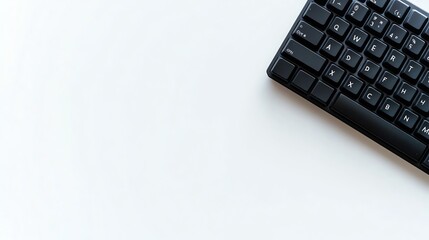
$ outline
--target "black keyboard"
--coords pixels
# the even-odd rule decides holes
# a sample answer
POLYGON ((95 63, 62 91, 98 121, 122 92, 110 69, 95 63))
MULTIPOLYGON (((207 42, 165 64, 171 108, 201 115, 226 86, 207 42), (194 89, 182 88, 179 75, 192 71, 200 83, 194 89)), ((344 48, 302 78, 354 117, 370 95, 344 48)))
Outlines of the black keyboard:
POLYGON ((267 72, 270 77, 318 106, 375 141, 425 172, 429 174, 429 153, 428 149, 429 137, 429 27, 428 20, 429 14, 411 3, 403 0, 314 0, 307 2, 302 11, 269 67, 267 72))

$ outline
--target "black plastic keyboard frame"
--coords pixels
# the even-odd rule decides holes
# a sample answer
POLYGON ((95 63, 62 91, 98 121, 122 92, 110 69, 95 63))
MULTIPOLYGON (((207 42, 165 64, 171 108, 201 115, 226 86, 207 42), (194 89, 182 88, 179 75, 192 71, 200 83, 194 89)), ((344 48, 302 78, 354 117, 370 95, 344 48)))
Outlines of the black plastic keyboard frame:
MULTIPOLYGON (((281 53, 287 43, 291 39, 297 39, 292 36, 294 30, 298 27, 299 22, 303 20, 303 16, 308 7, 312 3, 316 3, 321 1, 308 0, 298 16, 276 54, 268 68, 267 73, 269 77, 317 106, 368 137, 379 144, 397 155, 429 175, 429 168, 422 165, 422 162, 429 157, 429 148, 426 147, 422 159, 418 162, 415 161, 395 148, 380 140, 370 132, 361 127, 348 119, 337 113, 331 109, 332 105, 341 94, 339 90, 341 86, 335 87, 336 91, 329 104, 325 105, 310 97, 310 93, 305 93, 292 85, 291 81, 286 81, 272 73, 272 70, 276 62, 282 55, 281 53)), ((293 73, 290 79, 294 78, 300 70, 305 70, 306 73, 310 73, 312 76, 316 77, 316 81, 321 80, 325 70, 326 70, 332 62, 339 66, 342 54, 341 53, 339 58, 334 61, 328 58, 321 74, 315 74, 301 67, 299 63, 295 62, 284 57, 282 58, 294 64, 296 68, 293 73)), ((327 33, 329 26, 338 14, 331 11, 333 14, 324 30, 321 30, 326 36, 319 48, 323 45, 332 34, 327 33)), ((400 0, 409 5, 411 9, 415 9, 429 17, 429 13, 410 2, 405 0, 400 0)), ((358 68, 359 69, 364 65, 367 60, 372 60, 364 53, 364 49, 361 54, 362 58, 358 68)), ((375 36, 370 33, 362 26, 360 29, 370 35, 370 42, 375 36)), ((352 3, 358 2, 366 5, 366 1, 362 0, 353 0, 352 3)), ((424 40, 427 44, 422 54, 428 50, 429 41, 424 40)), ((345 46, 346 39, 351 33, 351 29, 347 35, 347 36, 341 43, 345 46)), ((372 13, 379 13, 371 9, 367 19, 369 19, 372 13)), ((362 80, 358 75, 359 70, 357 70, 353 75, 362 80)), ((389 0, 386 9, 393 3, 393 0, 389 0)), ((397 49, 400 52, 407 56, 408 55, 403 52, 402 47, 397 49)), ((385 42, 382 38, 376 38, 379 39, 393 49, 393 47, 385 42)), ((393 22, 389 19, 390 23, 387 29, 391 28, 393 22)), ((423 33, 428 26, 429 28, 429 21, 423 29, 423 33)), ((339 18, 345 19, 346 12, 339 18)), ((380 76, 385 69, 383 66, 379 75, 380 76)), ((367 85, 370 86, 375 86, 376 82, 367 85)), ((319 50, 313 51, 321 55, 319 50)), ((419 80, 423 77, 426 71, 425 70, 419 80)), ((404 45, 409 38, 408 35, 404 43, 404 45)), ((429 70, 429 67, 423 68, 429 70)), ((399 77, 399 73, 395 75, 399 77)), ((389 51, 384 54, 387 55, 389 51)), ((382 15, 386 18, 385 14, 382 15)), ((394 88, 397 89, 398 85, 394 88)), ((416 34, 419 36, 422 34, 416 34)))

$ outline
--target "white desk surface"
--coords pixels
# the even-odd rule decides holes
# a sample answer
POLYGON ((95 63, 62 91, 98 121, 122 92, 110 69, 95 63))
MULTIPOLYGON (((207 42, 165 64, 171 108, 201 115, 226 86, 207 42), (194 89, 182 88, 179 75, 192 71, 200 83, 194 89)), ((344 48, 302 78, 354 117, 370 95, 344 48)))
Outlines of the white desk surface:
MULTIPOLYGON (((84 240, 137 239, 142 240, 177 239, 181 240, 240 239, 357 239, 428 239, 429 199, 429 177, 378 145, 269 79, 265 70, 305 2, 280 0, 256 1, 250 0, 159 0, 72 0, 5 0, 0 3, 0 240, 84 240)), ((429 2, 422 0, 414 1, 423 8, 429 10, 429 2)))

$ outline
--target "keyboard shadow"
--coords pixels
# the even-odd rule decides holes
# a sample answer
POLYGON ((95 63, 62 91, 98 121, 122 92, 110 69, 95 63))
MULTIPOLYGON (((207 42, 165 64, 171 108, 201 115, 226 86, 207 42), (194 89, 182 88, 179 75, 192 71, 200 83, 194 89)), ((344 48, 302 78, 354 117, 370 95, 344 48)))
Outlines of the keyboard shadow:
POLYGON ((342 131, 349 135, 353 138, 358 140, 361 143, 369 147, 370 150, 377 153, 384 158, 388 160, 395 166, 399 168, 404 172, 409 175, 411 175, 415 178, 420 182, 424 183, 429 189, 429 177, 427 174, 415 167, 377 143, 372 140, 354 129, 341 121, 335 117, 324 111, 312 103, 303 98, 297 94, 286 88, 280 84, 268 78, 265 80, 269 83, 273 93, 281 96, 287 101, 291 101, 295 102, 305 109, 309 112, 314 113, 314 117, 319 119, 322 121, 329 122, 329 124, 333 124, 342 131))

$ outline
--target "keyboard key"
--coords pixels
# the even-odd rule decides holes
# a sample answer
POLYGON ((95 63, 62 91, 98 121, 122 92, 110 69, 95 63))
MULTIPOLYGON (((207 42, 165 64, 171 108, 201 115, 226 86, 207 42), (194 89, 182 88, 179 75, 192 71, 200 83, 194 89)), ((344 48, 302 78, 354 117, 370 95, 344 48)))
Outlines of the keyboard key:
POLYGON ((416 125, 419 119, 418 115, 414 113, 408 109, 405 109, 399 118, 398 117, 397 123, 403 127, 408 130, 412 130, 416 125))
POLYGON ((331 38, 329 38, 326 42, 321 49, 321 53, 332 60, 336 60, 338 57, 343 48, 343 45, 340 43, 331 38))
POLYGON ((327 61, 327 60, 294 40, 289 40, 289 41, 284 48, 282 52, 282 56, 288 57, 304 65, 305 67, 318 74, 321 72, 327 61))
POLYGON ((349 76, 347 80, 347 81, 344 82, 341 89, 348 95, 354 98, 357 97, 364 85, 364 83, 360 80, 353 76, 349 76))
POLYGON ((429 26, 427 27, 426 27, 422 34, 422 37, 426 39, 427 40, 429 40, 429 26))
POLYGON ((398 47, 402 46, 404 41, 406 38, 408 34, 408 33, 406 30, 399 26, 395 24, 394 23, 386 35, 384 39, 393 46, 398 47))
POLYGON ((326 84, 322 82, 319 81, 314 88, 311 93, 311 97, 317 100, 321 103, 325 105, 327 105, 329 102, 334 92, 334 89, 326 84))
POLYGON ((334 64, 332 64, 325 73, 324 75, 324 79, 328 81, 328 82, 332 84, 337 85, 340 83, 343 78, 345 74, 345 71, 336 65, 334 64))
POLYGON ((402 21, 406 16, 410 8, 409 5, 399 0, 394 0, 393 3, 394 4, 391 4, 386 13, 387 16, 393 20, 398 22, 402 22, 402 21))
POLYGON ((292 85, 296 87, 306 93, 308 93, 308 92, 313 85, 316 80, 314 77, 307 73, 301 70, 301 71, 298 72, 296 76, 292 82, 292 85))
POLYGON ((417 80, 420 76, 423 70, 423 67, 417 62, 413 60, 410 60, 404 68, 401 74, 402 78, 403 77, 413 84, 417 82, 417 80))
POLYGON ((384 61, 384 66, 385 66, 395 72, 398 72, 402 66, 405 60, 405 55, 394 49, 393 49, 388 56, 385 62, 384 61))
POLYGON ((322 30, 325 28, 332 15, 329 11, 318 5, 314 3, 311 3, 305 12, 303 18, 317 25, 322 28, 322 30))
POLYGON ((421 95, 416 103, 415 102, 414 108, 420 112, 426 115, 429 113, 429 96, 425 94, 421 94, 421 95))
POLYGON ((427 170, 429 170, 429 155, 422 163, 422 167, 423 167, 427 170))
POLYGON ((355 2, 350 8, 346 16, 347 19, 359 26, 360 26, 363 24, 370 12, 368 8, 360 3, 359 2, 355 2))
POLYGON ((429 18, 425 15, 414 9, 406 20, 404 24, 404 26, 410 30, 415 32, 416 33, 420 33, 425 25, 428 19, 429 18))
POLYGON ((344 39, 344 38, 347 34, 350 28, 350 24, 340 18, 336 17, 333 21, 328 29, 328 33, 332 34, 340 40, 344 39))
POLYGON ((281 58, 279 58, 271 70, 273 74, 285 81, 289 81, 291 76, 292 76, 295 69, 295 66, 289 62, 281 58))
POLYGON ((387 98, 380 107, 379 112, 383 114, 385 116, 390 120, 394 119, 398 113, 400 109, 400 104, 399 104, 390 98, 387 98))
POLYGON ((391 73, 386 71, 382 76, 377 83, 377 87, 381 88, 381 89, 387 93, 391 94, 399 81, 399 78, 391 73))
POLYGON ((347 44, 355 48, 356 50, 361 51, 365 45, 369 38, 369 35, 361 30, 357 28, 356 27, 350 35, 347 41, 347 44))
POLYGON ((385 7, 386 8, 388 1, 389 0, 368 0, 367 3, 368 6, 373 9, 380 12, 384 11, 385 7))
POLYGON ((361 61, 362 57, 358 54, 355 52, 351 50, 347 50, 345 54, 343 56, 340 62, 343 66, 349 69, 350 71, 355 72, 357 68, 361 61))
POLYGON ((293 33, 293 36, 297 38, 298 40, 302 40, 301 43, 310 47, 318 47, 323 39, 324 39, 324 33, 320 31, 308 24, 302 21, 298 24, 298 25, 293 33))
MULTIPOLYGON (((418 127, 417 133, 418 135, 427 141, 429 141, 429 121, 425 120, 424 120, 419 128, 418 127)), ((429 168, 429 157, 426 161, 426 163, 425 163, 427 168, 429 168)))
POLYGON ((327 6, 330 9, 338 14, 344 14, 344 13, 348 7, 351 2, 351 0, 329 0, 327 6))
POLYGON ((327 1, 328 0, 315 0, 315 2, 319 3, 321 5, 325 5, 327 1))
POLYGON ((395 97, 406 104, 410 104, 414 98, 417 92, 417 89, 410 85, 406 83, 403 83, 401 87, 398 90, 395 95, 395 97))
POLYGON ((429 67, 429 48, 428 51, 426 51, 421 60, 422 63, 429 67))
POLYGON ((426 66, 428 66, 429 64, 429 50, 428 52, 424 54, 421 60, 422 63, 426 66))
POLYGON ((359 73, 360 76, 366 80, 371 83, 373 83, 377 77, 380 71, 380 67, 376 64, 368 60, 365 63, 362 67, 359 73))
POLYGON ((368 88, 362 96, 361 99, 364 104, 372 108, 375 108, 378 104, 381 99, 382 95, 380 92, 371 87, 368 87, 368 88))
POLYGON ((424 90, 428 92, 429 90, 429 72, 426 72, 425 76, 421 79, 419 83, 419 87, 420 87, 424 90))
POLYGON ((379 14, 375 13, 373 13, 370 19, 364 28, 373 34, 379 37, 380 37, 383 35, 387 28, 389 24, 389 21, 385 18, 379 14))
POLYGON ((367 55, 377 61, 381 61, 385 54, 387 49, 388 48, 386 44, 375 38, 374 38, 372 42, 368 46, 365 52, 366 52, 367 55))
POLYGON ((378 141, 391 147, 406 156, 411 160, 415 162, 419 162, 426 150, 426 145, 392 124, 382 118, 374 113, 366 109, 351 99, 341 94, 332 106, 332 110, 355 125, 378 141))
POLYGON ((414 36, 411 36, 407 43, 406 43, 404 47, 404 51, 409 55, 415 58, 420 58, 418 57, 422 54, 424 47, 425 49, 426 43, 422 39, 418 37, 413 35, 414 36))

